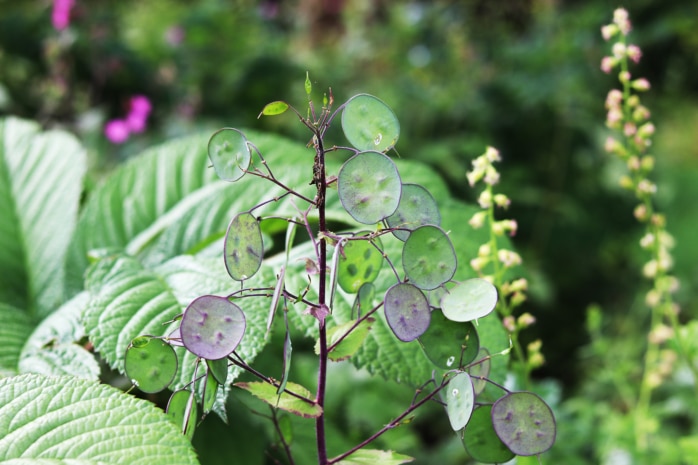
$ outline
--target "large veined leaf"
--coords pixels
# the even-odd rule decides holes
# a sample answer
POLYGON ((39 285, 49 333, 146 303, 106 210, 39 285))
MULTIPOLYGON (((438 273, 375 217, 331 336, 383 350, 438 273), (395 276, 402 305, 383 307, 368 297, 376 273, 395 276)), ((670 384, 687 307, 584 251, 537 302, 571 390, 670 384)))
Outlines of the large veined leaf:
POLYGON ((0 301, 27 310, 34 316, 41 318, 50 313, 62 300, 65 254, 75 226, 83 179, 86 169, 86 153, 74 136, 60 131, 41 132, 38 124, 14 118, 0 119, 0 230, 0 274, 4 282, 0 289, 0 301))
MULTIPOLYGON (((148 270, 134 258, 126 256, 106 257, 91 267, 88 272, 86 282, 91 298, 84 316, 85 327, 97 351, 112 367, 122 371, 124 355, 130 342, 139 335, 165 336, 170 334, 180 323, 169 323, 195 299, 204 294, 227 296, 236 289, 235 283, 228 277, 221 259, 186 256, 177 257, 152 270, 148 270)), ((266 314, 269 303, 268 299, 255 298, 235 300, 245 314, 248 324, 244 338, 235 351, 250 364, 266 342, 266 314)), ((191 381, 196 357, 178 346, 179 369, 171 388, 176 389, 182 387, 191 381)), ((251 287, 273 284, 274 276, 271 269, 263 267, 257 275, 248 281, 251 287)), ((238 368, 231 368, 227 379, 231 382, 239 373, 238 368)))
MULTIPOLYGON (((74 240, 69 250, 67 274, 69 288, 72 294, 82 289, 82 276, 88 265, 87 255, 92 249, 118 248, 139 256, 147 265, 157 265, 180 254, 195 254, 221 240, 231 219, 235 214, 248 210, 255 205, 283 193, 278 186, 251 175, 246 176, 234 183, 219 180, 210 164, 207 153, 207 144, 210 136, 208 132, 155 147, 132 159, 114 172, 99 188, 92 192, 80 217, 74 240)), ((243 131, 249 141, 258 148, 279 180, 312 200, 315 194, 314 186, 308 184, 312 176, 313 152, 297 141, 253 131, 243 131)), ((444 182, 427 167, 396 160, 397 168, 409 167, 406 180, 426 186, 438 201, 448 198, 448 190, 444 182)), ((298 216, 297 208, 304 208, 304 202, 290 195, 255 210, 257 216, 274 215, 298 216)), ((341 206, 335 189, 327 192, 328 219, 349 224, 355 223, 341 206)), ((343 160, 332 154, 327 154, 328 175, 336 175, 343 160)), ((311 210, 311 218, 317 211, 311 210)))
POLYGON ((89 296, 87 292, 82 292, 68 301, 41 322, 31 334, 24 345, 19 362, 19 373, 35 373, 49 375, 70 375, 87 379, 97 380, 100 373, 100 367, 93 354, 80 344, 85 337, 84 328, 80 320, 83 311, 87 305, 89 296))
MULTIPOLYGON (((96 249, 116 248, 141 257, 146 264, 154 266, 178 255, 196 253, 222 238, 231 219, 235 214, 248 210, 257 204, 283 194, 279 186, 251 175, 246 176, 234 183, 219 180, 208 160, 207 145, 210 132, 199 136, 188 137, 155 147, 132 159, 114 172, 103 184, 92 193, 80 217, 74 240, 69 250, 67 275, 70 292, 76 292, 82 288, 82 275, 87 267, 89 251, 96 249)), ((313 153, 302 144, 281 137, 245 131, 249 140, 257 146, 278 179, 310 199, 314 197, 314 187, 308 184, 312 177, 313 153)), ((288 196, 255 210, 255 215, 263 217, 268 214, 294 216, 298 214, 297 208, 305 208, 304 202, 292 196, 288 196)), ((331 208, 332 214, 327 218, 342 221, 350 220, 349 215, 340 208, 331 208)), ((338 199, 334 196, 329 205, 339 205, 338 199)), ((340 161, 331 159, 330 163, 338 167, 340 161)))
POLYGON ((0 332, 0 367, 0 378, 18 373, 18 364, 21 352, 27 338, 32 332, 34 325, 28 314, 22 310, 4 303, 0 303, 0 332))
POLYGON ((190 443, 167 418, 164 413, 149 402, 132 397, 112 387, 70 377, 46 377, 39 375, 21 375, 0 380, 0 463, 25 463, 74 464, 101 463, 129 465, 146 461, 152 465, 186 465, 198 463, 190 443))

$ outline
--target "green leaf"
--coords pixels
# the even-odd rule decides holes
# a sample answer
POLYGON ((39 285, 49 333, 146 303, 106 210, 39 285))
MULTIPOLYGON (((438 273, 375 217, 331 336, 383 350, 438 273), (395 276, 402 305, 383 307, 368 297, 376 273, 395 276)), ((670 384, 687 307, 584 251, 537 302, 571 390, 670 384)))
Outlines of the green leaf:
POLYGON ((322 408, 314 402, 308 400, 312 399, 312 394, 304 387, 292 382, 286 382, 286 391, 279 395, 276 386, 265 382, 241 382, 234 385, 247 391, 270 405, 305 418, 318 418, 322 413, 322 408), (307 399, 303 400, 289 393, 288 390, 307 399))
POLYGON ((287 111, 289 107, 288 103, 281 101, 276 101, 269 103, 263 108, 261 112, 258 116, 259 119, 262 115, 271 116, 282 114, 287 111))
POLYGON ((75 227, 83 180, 87 164, 85 152, 76 138, 70 134, 60 131, 41 132, 38 124, 14 118, 0 119, 0 215, 3 219, 0 223, 0 273, 4 282, 0 289, 0 301, 29 311, 31 315, 41 318, 49 314, 63 300, 64 266, 66 251, 75 227))
POLYGON ((34 324, 28 314, 22 310, 3 303, 0 303, 0 332, 0 367, 0 378, 18 373, 18 364, 23 346, 34 328, 34 324))
POLYGON ((85 331, 80 319, 89 299, 88 292, 81 292, 65 303, 40 323, 26 341, 22 351, 19 363, 19 372, 24 373, 35 373, 47 375, 69 375, 97 381, 100 374, 100 367, 94 355, 84 347, 85 331))
POLYGON ((386 451, 366 449, 360 449, 344 459, 335 463, 338 465, 373 465, 377 464, 386 465, 397 465, 410 462, 414 460, 414 458, 391 451, 386 451))
POLYGON ((164 325, 184 311, 167 285, 157 273, 144 269, 138 261, 130 257, 118 256, 103 259, 91 267, 86 276, 86 285, 91 297, 83 318, 86 329, 95 348, 110 366, 124 373, 124 356, 131 341, 139 335, 166 336, 174 329, 174 324, 164 325))
MULTIPOLYGON (((183 254, 212 253, 210 249, 220 258, 220 242, 233 216, 273 197, 280 197, 284 191, 276 185, 253 176, 245 177, 234 183, 221 181, 209 166, 207 143, 210 133, 176 140, 150 149, 122 165, 99 187, 92 192, 80 216, 74 240, 69 250, 67 270, 68 286, 71 294, 83 289, 83 275, 88 265, 88 252, 97 249, 121 250, 139 258, 150 267, 158 266, 167 260, 183 254)), ((248 131, 248 135, 254 142, 280 181, 312 200, 315 194, 314 186, 309 185, 312 169, 312 158, 302 144, 277 136, 248 131)), ((290 195, 278 201, 261 206, 254 211, 260 216, 296 216, 299 208, 303 209, 303 202, 290 195)), ((351 222, 350 216, 339 207, 338 197, 328 198, 330 209, 327 220, 351 222)), ((339 161, 329 160, 331 169, 336 172, 339 161)))
POLYGON ((188 465, 198 463, 194 452, 186 438, 179 433, 162 411, 149 402, 132 397, 112 387, 70 377, 46 377, 39 375, 21 375, 0 380, 0 462, 22 459, 52 460, 56 463, 68 463, 72 460, 130 465, 141 462, 146 456, 151 465, 188 465))
POLYGON ((373 150, 384 152, 393 147, 399 138, 400 130, 399 121, 391 108, 378 98, 367 94, 359 94, 346 101, 342 115, 341 124, 345 135, 351 144, 359 150, 373 150))

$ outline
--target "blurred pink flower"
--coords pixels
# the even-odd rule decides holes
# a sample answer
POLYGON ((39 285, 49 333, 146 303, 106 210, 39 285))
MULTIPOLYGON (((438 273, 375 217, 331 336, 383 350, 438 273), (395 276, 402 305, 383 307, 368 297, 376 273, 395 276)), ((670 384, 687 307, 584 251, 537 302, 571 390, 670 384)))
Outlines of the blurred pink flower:
POLYGON ((124 142, 128 139, 129 135, 129 127, 126 121, 122 119, 115 119, 109 121, 105 126, 104 131, 105 135, 109 141, 115 144, 120 144, 124 142))
POLYGON ((141 133, 146 129, 148 116, 153 108, 149 99, 142 95, 136 95, 131 98, 129 104, 129 111, 124 119, 118 119, 110 120, 105 126, 105 135, 112 143, 119 144, 125 142, 129 137, 131 133, 141 133))
POLYGON ((70 20, 70 11, 74 4, 74 0, 54 0, 53 4, 52 15, 52 21, 53 27, 57 30, 62 30, 69 26, 70 20))

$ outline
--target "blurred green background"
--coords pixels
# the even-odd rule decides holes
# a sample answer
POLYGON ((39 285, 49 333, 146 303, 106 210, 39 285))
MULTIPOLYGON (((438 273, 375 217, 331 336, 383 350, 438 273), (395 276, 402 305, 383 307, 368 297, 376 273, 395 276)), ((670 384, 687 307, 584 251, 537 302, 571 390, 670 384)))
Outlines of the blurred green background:
MULTIPOLYGON (((604 310, 606 332, 613 336, 608 355, 617 364, 638 364, 649 314, 641 303, 648 285, 638 272, 645 259, 637 243, 643 231, 632 216, 634 200, 617 186, 621 168, 603 150, 606 93, 617 81, 599 70, 599 63, 610 47, 600 38, 600 26, 609 22, 617 3, 605 1, 519 0, 408 1, 368 0, 76 0, 69 29, 59 32, 52 28, 50 0, 0 0, 0 115, 18 115, 75 132, 88 148, 92 168, 89 179, 95 182, 117 164, 142 149, 172 137, 225 126, 266 129, 305 141, 308 133, 291 117, 256 119, 261 108, 270 101, 284 99, 304 108, 303 81, 308 70, 315 90, 331 87, 337 103, 360 91, 378 96, 394 109, 403 127, 397 149, 401 157, 420 160, 440 171, 456 197, 472 201, 475 197, 464 178, 471 160, 491 144, 503 155, 501 190, 513 200, 507 216, 518 219, 519 231, 513 241, 522 255, 531 287, 529 301, 521 308, 537 317, 537 324, 523 334, 524 340, 542 339, 547 364, 534 374, 539 379, 554 379, 563 403, 583 396, 589 401, 611 395, 611 388, 595 376, 599 360, 589 353, 585 309, 596 303, 604 310), (147 95, 154 107, 147 131, 122 145, 111 144, 102 134, 105 121, 125 114, 131 95, 147 95)), ((657 128, 653 152, 657 159, 658 202, 677 241, 675 256, 683 321, 698 317, 698 303, 694 297, 698 283, 698 243, 694 240, 698 204, 698 0, 633 0, 624 2, 634 26, 630 39, 644 50, 642 61, 632 72, 649 79, 653 89, 642 98, 657 128)), ((552 452, 569 463, 569 454, 582 458, 589 445, 568 443, 571 452, 552 452)), ((338 131, 329 136, 342 144, 338 131)))

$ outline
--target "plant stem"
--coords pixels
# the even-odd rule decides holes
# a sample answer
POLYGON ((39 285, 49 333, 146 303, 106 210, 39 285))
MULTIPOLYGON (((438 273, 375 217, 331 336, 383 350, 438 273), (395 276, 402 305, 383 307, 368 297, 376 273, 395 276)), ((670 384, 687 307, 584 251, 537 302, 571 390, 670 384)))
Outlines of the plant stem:
POLYGON ((327 251, 325 206, 326 182, 324 150, 321 131, 316 131, 315 135, 316 143, 316 155, 313 178, 317 188, 317 195, 316 204, 319 215, 319 281, 318 302, 320 307, 319 330, 319 344, 320 348, 316 402, 323 410, 316 420, 316 435, 318 458, 319 465, 327 465, 327 455, 324 417, 324 405, 326 389, 328 350, 324 310, 326 306, 327 251))

